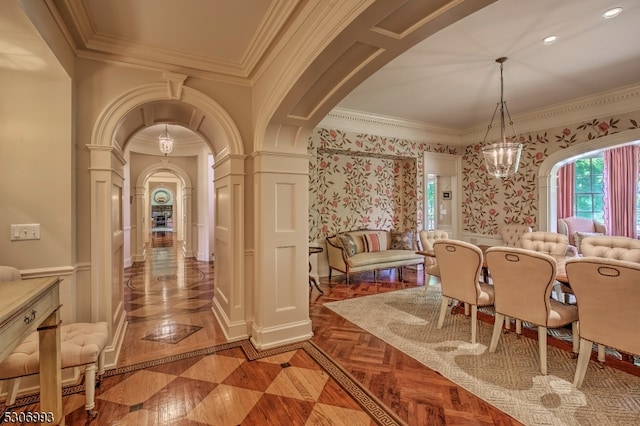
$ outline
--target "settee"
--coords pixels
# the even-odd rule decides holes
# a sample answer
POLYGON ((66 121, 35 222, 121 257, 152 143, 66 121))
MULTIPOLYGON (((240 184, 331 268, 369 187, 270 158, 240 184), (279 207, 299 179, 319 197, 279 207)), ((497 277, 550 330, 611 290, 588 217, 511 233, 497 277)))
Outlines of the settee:
POLYGON ((329 266, 329 280, 331 281, 332 271, 336 270, 345 273, 347 286, 349 283, 349 274, 367 271, 374 271, 374 281, 376 281, 376 271, 395 268, 399 269, 399 276, 402 281, 402 267, 424 264, 425 260, 424 256, 416 253, 417 247, 415 234, 412 230, 404 233, 380 230, 354 230, 327 237, 327 250, 329 266))

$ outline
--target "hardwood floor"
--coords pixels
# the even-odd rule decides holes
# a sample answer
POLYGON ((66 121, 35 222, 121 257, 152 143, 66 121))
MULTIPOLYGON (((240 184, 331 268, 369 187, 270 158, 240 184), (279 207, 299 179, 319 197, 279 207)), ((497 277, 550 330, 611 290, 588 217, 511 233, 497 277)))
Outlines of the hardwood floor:
MULTIPOLYGON (((157 424, 186 425, 278 425, 283 424, 372 425, 377 423, 304 350, 299 349, 253 360, 237 345, 188 357, 181 355, 227 343, 210 310, 214 284, 212 264, 183 258, 174 244, 172 233, 158 232, 153 234, 150 258, 143 264, 137 264, 125 271, 125 303, 128 325, 117 369, 106 375, 96 393, 97 418, 88 420, 84 410, 84 394, 75 392, 63 398, 67 425, 157 424)), ((310 310, 314 334, 312 341, 408 425, 515 425, 519 423, 411 358, 322 306, 326 302, 423 285, 421 272, 405 271, 405 284, 399 282, 395 270, 378 273, 378 283, 372 283, 373 274, 363 274, 352 277, 350 287, 346 286, 342 277, 335 277, 330 285, 327 278, 319 279, 324 295, 315 290, 309 292, 310 310)), ((6 411, 37 411, 38 404, 27 401, 6 411)))

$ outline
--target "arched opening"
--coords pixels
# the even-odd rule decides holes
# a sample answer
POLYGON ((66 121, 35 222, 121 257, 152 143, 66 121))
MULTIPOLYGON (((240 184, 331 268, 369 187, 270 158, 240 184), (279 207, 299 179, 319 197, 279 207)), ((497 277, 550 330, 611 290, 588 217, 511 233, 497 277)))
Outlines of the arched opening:
POLYGON ((560 167, 576 158, 590 153, 630 144, 638 143, 640 140, 640 129, 633 129, 625 131, 580 143, 549 155, 539 168, 538 181, 539 218, 539 230, 557 231, 557 210, 556 206, 557 194, 557 172, 560 167))
MULTIPOLYGON (((91 282, 91 305, 92 321, 108 321, 113 339, 107 353, 107 362, 116 360, 126 327, 123 299, 125 248, 125 198, 132 206, 135 197, 136 217, 144 217, 144 198, 149 196, 143 185, 135 187, 135 193, 126 197, 127 190, 125 169, 130 163, 132 153, 127 148, 135 134, 153 125, 170 123, 184 127, 201 136, 212 156, 203 156, 204 167, 220 168, 220 172, 215 174, 214 191, 209 195, 217 200, 213 204, 217 221, 216 226, 226 232, 215 232, 214 251, 222 258, 231 259, 215 268, 215 281, 222 282, 217 276, 223 276, 226 286, 216 286, 213 311, 222 329, 230 340, 247 337, 244 293, 242 274, 244 257, 235 255, 243 246, 243 220, 231 220, 245 216, 241 204, 237 199, 243 197, 243 181, 234 192, 220 196, 220 192, 229 188, 234 177, 243 175, 243 145, 237 128, 226 111, 208 97, 193 89, 171 83, 169 92, 166 84, 152 84, 131 91, 117 99, 105 109, 95 125, 92 137, 91 152, 91 255, 92 259, 91 282)), ((191 215, 187 212, 184 221, 178 228, 183 227, 186 255, 193 256, 191 215)), ((157 172, 181 173, 165 158, 159 165, 149 165, 144 179, 147 185, 150 176, 157 172)), ((186 210, 193 195, 190 180, 183 177, 184 184, 182 198, 186 210)), ((144 241, 144 227, 136 223, 136 248, 144 241)))

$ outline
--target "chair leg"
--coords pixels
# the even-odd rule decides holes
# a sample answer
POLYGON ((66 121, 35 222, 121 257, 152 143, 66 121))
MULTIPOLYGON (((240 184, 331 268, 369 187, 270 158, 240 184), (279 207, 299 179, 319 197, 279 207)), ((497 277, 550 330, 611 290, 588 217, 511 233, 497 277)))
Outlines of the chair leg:
POLYGON ((448 309, 448 306, 450 298, 442 295, 442 299, 440 311, 437 328, 441 330, 444 320, 444 318, 448 309))
POLYGON ((592 342, 582 338, 580 340, 580 346, 578 358, 574 380, 574 385, 577 389, 581 387, 586 373, 592 350, 592 342))
POLYGON ((329 281, 331 281, 332 273, 332 269, 330 266, 329 271, 329 281))
POLYGON ((97 413, 95 410, 95 398, 96 376, 96 363, 85 366, 85 408, 88 415, 90 418, 96 417, 97 413))
MULTIPOLYGON (((511 320, 509 316, 504 316, 504 327, 505 333, 509 332, 511 328, 511 320)), ((495 321, 497 322, 498 320, 497 315, 495 321)), ((495 325, 495 322, 494 323, 495 325)))
POLYGON ((579 325, 578 321, 574 321, 572 324, 572 348, 574 355, 579 353, 579 325))
POLYGON ((471 332, 472 330, 471 339, 471 344, 475 344, 477 340, 477 304, 476 306, 475 304, 471 306, 471 332))
POLYGON ((520 319, 516 319, 516 332, 518 339, 522 333, 522 322, 520 319))
POLYGON ((597 358, 599 363, 599 367, 602 368, 604 367, 605 357, 605 345, 599 344, 598 345, 597 349, 598 353, 598 357, 597 358))
POLYGON ((495 352, 500 338, 502 327, 503 322, 509 318, 501 314, 496 312, 495 317, 494 326, 490 345, 489 352, 495 352))
POLYGON ((100 386, 105 370, 105 354, 104 350, 99 354, 98 361, 98 365, 97 378, 96 387, 100 386))
POLYGON ((542 326, 538 326, 538 337, 539 351, 541 372, 543 375, 547 375, 547 328, 542 326))

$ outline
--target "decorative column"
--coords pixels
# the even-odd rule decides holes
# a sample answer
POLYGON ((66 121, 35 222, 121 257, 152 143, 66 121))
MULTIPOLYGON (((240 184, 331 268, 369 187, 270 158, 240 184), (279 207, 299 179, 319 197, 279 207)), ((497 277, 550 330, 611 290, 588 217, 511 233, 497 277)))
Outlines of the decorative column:
POLYGON ((135 252, 132 257, 134 262, 143 262, 146 258, 145 235, 146 230, 145 217, 145 211, 147 208, 147 204, 145 187, 135 186, 135 219, 136 217, 135 224, 136 230, 135 235, 136 239, 135 244, 135 252))

